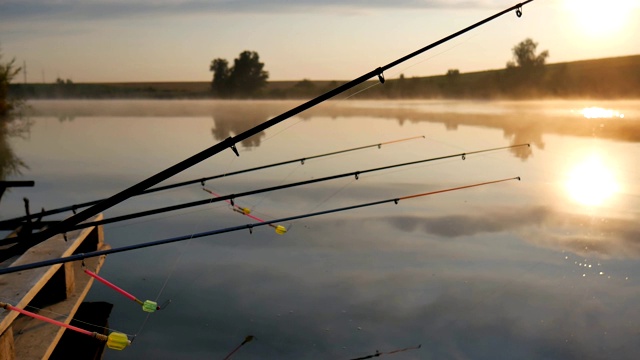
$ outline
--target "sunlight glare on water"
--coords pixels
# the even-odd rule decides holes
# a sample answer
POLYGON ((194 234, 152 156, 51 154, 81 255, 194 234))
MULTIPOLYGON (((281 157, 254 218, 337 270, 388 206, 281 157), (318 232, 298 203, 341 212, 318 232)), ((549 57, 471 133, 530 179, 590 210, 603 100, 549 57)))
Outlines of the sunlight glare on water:
POLYGON ((625 115, 616 110, 611 109, 607 109, 599 107, 587 107, 580 110, 579 113, 587 119, 606 119, 619 118, 621 119, 625 117, 625 115))
POLYGON ((568 178, 565 184, 567 191, 572 199, 581 204, 588 206, 598 206, 611 197, 621 189, 611 170, 603 161, 600 155, 596 154, 592 154, 584 158, 574 167, 569 170, 568 178))

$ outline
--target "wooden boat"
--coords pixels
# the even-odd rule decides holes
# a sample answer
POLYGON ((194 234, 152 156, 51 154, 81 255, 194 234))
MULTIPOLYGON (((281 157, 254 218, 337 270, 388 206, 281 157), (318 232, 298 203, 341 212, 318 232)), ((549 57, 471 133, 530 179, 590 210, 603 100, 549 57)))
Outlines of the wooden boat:
MULTIPOLYGON (((71 322, 86 296, 94 280, 83 273, 81 260, 32 270, 7 274, 0 276, 1 301, 20 308, 24 308, 67 324, 71 322)), ((27 359, 49 359, 63 336, 65 329, 19 314, 14 311, 0 311, 0 360, 27 359)), ((104 243, 104 235, 102 225, 69 232, 65 235, 57 235, 33 247, 16 259, 10 259, 1 264, 0 267, 14 266, 49 259, 63 257, 75 254, 99 250, 109 249, 111 247, 104 243)), ((85 260, 83 266, 98 273, 106 257, 102 256, 85 260)), ((94 342, 99 349, 92 351, 100 356, 105 343, 86 336, 88 342, 94 342)), ((89 221, 102 220, 103 214, 98 214, 89 221)), ((9 237, 17 236, 15 230, 9 237)))

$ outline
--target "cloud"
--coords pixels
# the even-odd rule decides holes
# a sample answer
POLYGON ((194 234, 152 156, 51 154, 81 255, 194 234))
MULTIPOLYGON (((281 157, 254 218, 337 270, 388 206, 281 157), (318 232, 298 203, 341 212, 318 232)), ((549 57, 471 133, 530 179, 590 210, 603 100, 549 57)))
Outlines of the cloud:
POLYGON ((640 258, 640 230, 635 219, 610 218, 593 218, 592 216, 560 212, 544 206, 518 208, 501 208, 473 215, 414 216, 394 216, 373 220, 386 222, 396 229, 409 232, 418 231, 433 235, 450 238, 508 231, 517 233, 524 239, 534 244, 545 247, 569 251, 580 254, 588 254, 624 258, 640 258))
POLYGON ((54 2, 39 0, 26 0, 24 1, 5 1, 0 4, 0 19, 11 20, 33 17, 54 17, 62 19, 69 18, 105 19, 136 16, 143 14, 172 14, 233 13, 301 13, 313 11, 338 12, 346 12, 363 11, 375 9, 423 9, 452 8, 476 8, 495 7, 513 5, 506 1, 500 0, 459 0, 455 1, 435 0, 403 0, 391 2, 383 0, 366 1, 362 0, 331 0, 327 1, 307 0, 292 2, 281 0, 272 1, 252 0, 222 0, 214 1, 180 0, 150 0, 134 2, 103 0, 84 1, 72 0, 62 0, 54 2))
POLYGON ((475 235, 481 233, 499 232, 516 229, 526 226, 542 224, 549 215, 549 210, 542 207, 536 207, 515 211, 512 209, 501 209, 491 212, 474 215, 452 215, 423 218, 402 216, 390 217, 387 221, 396 228, 410 231, 419 230, 432 234, 447 237, 454 237, 475 235))

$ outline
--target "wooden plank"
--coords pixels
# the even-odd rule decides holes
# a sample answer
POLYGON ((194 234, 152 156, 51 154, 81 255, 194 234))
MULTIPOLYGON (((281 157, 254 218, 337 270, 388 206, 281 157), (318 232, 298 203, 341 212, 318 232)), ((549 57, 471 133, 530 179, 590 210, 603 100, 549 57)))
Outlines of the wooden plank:
MULTIPOLYGON (((47 359, 52 353, 63 334, 66 329, 24 316, 19 316, 12 325, 14 333, 15 349, 16 359, 47 359)), ((94 279, 83 272, 80 260, 72 263, 73 267, 74 281, 76 285, 76 290, 64 301, 40 309, 38 313, 64 323, 70 323, 78 308, 86 296, 92 284, 94 279)), ((87 268, 98 273, 104 261, 105 255, 97 258, 93 258, 85 260, 85 264, 87 268)), ((101 249, 106 249, 111 248, 107 245, 103 245, 101 249)), ((26 308, 32 312, 33 309, 26 308)))
MULTIPOLYGON (((3 301, 7 302, 19 308, 23 308, 28 305, 36 295, 58 270, 62 265, 58 264, 47 267, 0 275, 0 287, 2 294, 3 301)), ((74 251, 78 248, 95 227, 92 227, 67 233, 68 241, 65 241, 62 235, 55 236, 35 246, 16 260, 12 265, 20 265, 40 261, 46 259, 58 258, 72 255, 74 251)), ((4 311, 0 313, 0 334, 4 333, 11 324, 17 318, 18 313, 14 311, 4 311)), ((103 218, 103 214, 99 214, 86 221, 97 221, 103 218)))
POLYGON ((13 332, 11 328, 10 328, 0 336, 0 360, 15 360, 15 350, 14 343, 13 332))
MULTIPOLYGON (((70 331, 65 331, 53 353, 51 355, 49 359, 62 360, 76 359, 95 360, 102 360, 106 351, 105 343, 96 339, 90 339, 85 335, 70 331)), ((104 335, 108 335, 109 318, 114 306, 113 304, 106 302, 99 301, 95 302, 88 302, 84 301, 77 310, 70 324, 76 326, 81 327, 89 331, 100 333, 104 335)))

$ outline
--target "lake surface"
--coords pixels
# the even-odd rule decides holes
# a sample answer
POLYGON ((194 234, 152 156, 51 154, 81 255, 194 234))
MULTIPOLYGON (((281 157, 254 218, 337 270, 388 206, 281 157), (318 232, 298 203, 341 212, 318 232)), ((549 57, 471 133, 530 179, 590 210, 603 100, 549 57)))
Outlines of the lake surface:
MULTIPOLYGON (((96 282, 86 300, 114 303, 109 327, 137 337, 130 347, 120 352, 107 349, 105 359, 221 359, 251 334, 257 338, 237 351, 235 359, 350 359, 422 344, 422 348, 384 356, 395 359, 635 359, 640 351, 640 228, 640 169, 640 101, 584 101, 520 102, 400 101, 336 101, 323 104, 240 143, 238 158, 230 149, 164 182, 171 183, 350 148, 418 136, 425 137, 214 180, 204 185, 217 193, 229 194, 331 175, 454 154, 526 143, 531 145, 403 167, 235 199, 262 219, 273 219, 518 176, 522 179, 288 222, 288 232, 281 236, 267 226, 108 256, 100 274, 143 300, 172 301, 169 307, 148 317, 138 305, 96 282)), ((32 210, 55 208, 109 196, 224 139, 294 107, 299 102, 166 101, 32 101, 32 114, 5 141, 24 165, 7 180, 35 180, 36 187, 14 189, 2 196, 1 218, 23 215, 22 197, 29 197, 32 210)), ((106 242, 116 247, 251 223, 222 201, 208 205, 104 226, 106 242)), ((106 217, 210 198, 199 184, 130 199, 106 212, 106 217)))

